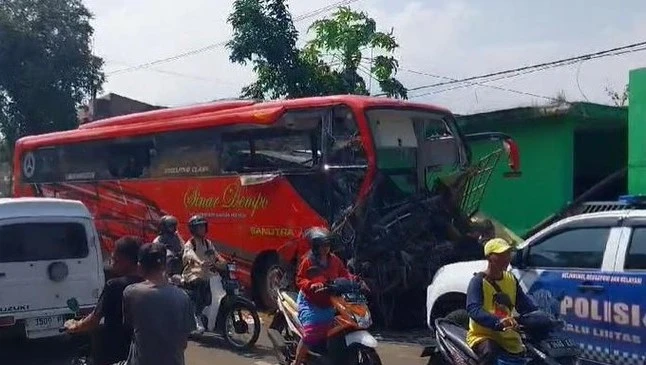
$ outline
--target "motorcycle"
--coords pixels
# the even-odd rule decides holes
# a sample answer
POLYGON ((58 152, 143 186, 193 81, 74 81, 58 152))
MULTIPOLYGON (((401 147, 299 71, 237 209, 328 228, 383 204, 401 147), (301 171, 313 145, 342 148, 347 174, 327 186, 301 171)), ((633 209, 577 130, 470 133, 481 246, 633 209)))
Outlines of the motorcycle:
MULTIPOLYGON (((555 319, 545 312, 537 311, 516 317, 519 332, 527 351, 521 356, 503 356, 498 359, 497 365, 523 365, 527 364, 566 365, 578 365, 581 351, 577 343, 559 333, 565 325, 564 321, 555 319)), ((429 357, 428 365, 444 365, 455 364, 478 365, 478 357, 466 342, 467 330, 453 321, 444 318, 440 318, 435 321, 435 344, 424 349, 421 357, 429 357)))
MULTIPOLYGON (((224 265, 216 263, 214 270, 219 272, 219 276, 210 271, 209 280, 209 297, 206 301, 211 303, 206 306, 198 318, 206 331, 213 333, 220 333, 229 345, 239 350, 244 350, 254 346, 259 337, 261 324, 256 305, 251 301, 241 295, 241 287, 237 278, 235 260, 233 259, 224 265), (249 326, 254 326, 249 338, 249 326)), ((186 283, 176 277, 171 281, 177 283, 189 293, 190 289, 186 287, 186 283)))
MULTIPOLYGON (((91 340, 84 335, 76 335, 72 337, 73 343, 75 347, 75 352, 69 362, 70 365, 94 365, 91 340)), ((82 319, 83 317, 80 313, 80 306, 76 298, 67 299, 67 306, 72 312, 74 314, 73 319, 78 320, 82 319)), ((68 330, 64 327, 59 328, 59 333, 64 333, 68 330)))
MULTIPOLYGON (((316 348, 310 348, 306 361, 307 365, 343 365, 348 364, 381 365, 381 359, 376 351, 377 341, 367 330, 372 324, 372 320, 367 304, 367 299, 361 292, 361 284, 345 279, 339 279, 327 284, 320 290, 326 290, 330 294, 332 303, 336 313, 333 327, 328 331, 326 343, 316 348)), ((297 346, 302 336, 302 327, 298 319, 297 293, 278 289, 277 298, 277 309, 267 332, 280 365, 291 365, 295 359, 297 346)))

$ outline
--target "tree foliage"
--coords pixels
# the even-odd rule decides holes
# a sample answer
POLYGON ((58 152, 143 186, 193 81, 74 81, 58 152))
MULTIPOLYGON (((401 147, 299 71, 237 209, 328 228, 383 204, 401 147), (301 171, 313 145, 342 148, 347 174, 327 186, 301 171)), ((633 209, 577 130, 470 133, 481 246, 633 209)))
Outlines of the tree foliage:
POLYGON ((75 128, 78 124, 76 116, 76 107, 95 90, 99 89, 105 79, 101 71, 102 60, 92 55, 90 45, 93 29, 89 22, 92 16, 81 0, 1 0, 0 5, 0 130, 11 149, 16 140, 22 136, 75 128))
POLYGON ((397 72, 398 62, 392 54, 399 46, 394 38, 392 29, 389 33, 377 31, 376 22, 364 12, 356 12, 347 7, 340 7, 330 19, 317 20, 308 28, 316 33, 316 37, 306 45, 306 51, 319 59, 326 52, 341 63, 339 75, 345 89, 351 93, 365 94, 369 93, 364 80, 358 72, 362 71, 375 78, 384 92, 389 96, 407 97, 406 87, 393 77, 397 72), (362 50, 370 49, 385 52, 390 55, 379 55, 370 60, 372 64, 367 68, 361 64, 364 60, 362 50))
POLYGON ((622 107, 627 105, 629 98, 629 92, 628 85, 626 85, 623 90, 622 92, 618 92, 609 87, 606 87, 605 91, 610 98, 614 104, 615 106, 619 106, 622 107))
POLYGON ((268 97, 273 99, 340 94, 369 94, 364 78, 358 72, 370 73, 388 96, 407 97, 406 88, 394 77, 399 63, 391 54, 398 46, 392 34, 377 31, 375 21, 362 12, 357 12, 345 7, 339 8, 330 19, 315 21, 309 29, 315 33, 315 37, 302 49, 297 48, 298 32, 294 25, 285 0, 236 0, 228 21, 233 26, 233 37, 227 44, 232 62, 242 64, 252 64, 257 77, 256 81, 242 89, 242 96, 263 99, 268 97), (377 56, 368 68, 362 65, 362 50, 372 48, 387 54, 377 56))

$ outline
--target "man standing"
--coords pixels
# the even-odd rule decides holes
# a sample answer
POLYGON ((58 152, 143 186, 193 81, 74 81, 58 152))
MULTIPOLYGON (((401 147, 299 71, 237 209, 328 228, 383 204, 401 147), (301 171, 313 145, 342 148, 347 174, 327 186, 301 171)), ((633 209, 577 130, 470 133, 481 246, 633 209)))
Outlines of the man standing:
POLYGON ((97 348, 93 349, 95 361, 99 365, 106 365, 115 363, 127 359, 132 334, 132 330, 123 324, 122 311, 122 298, 125 288, 130 285, 142 281, 137 272, 138 253, 142 242, 137 238, 132 236, 125 236, 115 242, 115 249, 112 254, 112 270, 117 277, 109 280, 105 286, 94 311, 88 316, 80 321, 72 320, 64 323, 68 333, 77 333, 93 331, 99 329, 99 323, 104 317, 104 326, 98 333, 97 348))
POLYGON ((509 355, 513 356, 522 354, 525 350, 522 340, 516 329, 517 324, 512 315, 514 308, 520 315, 537 310, 536 306, 520 287, 517 280, 511 272, 507 271, 511 261, 512 246, 503 239, 499 238, 488 240, 484 247, 484 254, 488 262, 487 268, 484 272, 478 273, 471 279, 467 292, 467 311, 470 317, 467 338, 467 343, 479 357, 479 365, 493 365, 501 355, 509 355))
POLYGON ((169 283, 165 274, 166 256, 166 248, 161 244, 157 243, 145 244, 140 250, 139 257, 140 272, 146 281, 129 286, 123 293, 123 307, 124 323, 133 327, 133 337, 127 363, 129 365, 185 365, 184 352, 187 346, 188 336, 195 328, 195 324, 191 301, 185 292, 169 283))

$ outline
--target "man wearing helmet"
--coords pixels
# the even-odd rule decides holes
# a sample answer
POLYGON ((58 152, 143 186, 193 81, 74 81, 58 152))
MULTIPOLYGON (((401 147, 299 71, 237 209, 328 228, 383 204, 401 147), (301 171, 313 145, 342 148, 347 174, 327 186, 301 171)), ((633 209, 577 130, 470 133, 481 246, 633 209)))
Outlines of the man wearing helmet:
POLYGON ((189 219, 188 226, 191 236, 184 246, 183 257, 184 268, 183 275, 184 281, 188 287, 195 305, 195 309, 197 325, 197 331, 200 333, 204 331, 203 323, 198 319, 200 314, 208 304, 208 299, 210 295, 216 293, 210 293, 209 279, 210 271, 214 268, 216 263, 224 263, 227 261, 216 251, 212 242, 205 237, 208 230, 208 223, 204 217, 197 215, 189 219))
POLYGON ((166 215, 161 218, 159 224, 159 234, 152 243, 160 243, 164 245, 166 249, 177 255, 181 255, 183 250, 184 243, 182 239, 179 235, 177 231, 178 222, 175 216, 170 215, 166 215))
POLYGON ((159 243, 165 246, 167 251, 167 273, 170 278, 177 274, 181 274, 182 266, 182 259, 184 242, 177 232, 178 221, 173 215, 165 215, 160 219, 159 226, 159 235, 154 239, 153 243, 159 243))
MULTIPOLYGON (((297 271, 296 284, 299 290, 297 301, 298 305, 298 317, 303 327, 303 337, 299 343, 294 365, 299 365, 305 361, 309 348, 323 343, 326 338, 328 328, 334 319, 335 313, 328 294, 320 291, 325 283, 340 278, 354 279, 354 276, 349 273, 342 260, 331 252, 331 246, 334 235, 328 229, 320 227, 309 228, 305 233, 305 237, 310 246, 310 251, 302 260, 297 271), (314 267, 318 270, 310 270, 314 267)), ((361 284, 365 288, 365 284, 361 284)))

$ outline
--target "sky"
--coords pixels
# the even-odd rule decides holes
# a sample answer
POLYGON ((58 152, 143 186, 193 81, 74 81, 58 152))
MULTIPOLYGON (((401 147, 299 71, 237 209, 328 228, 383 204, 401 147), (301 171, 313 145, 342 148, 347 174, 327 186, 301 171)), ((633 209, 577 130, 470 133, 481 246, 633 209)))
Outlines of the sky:
MULTIPOLYGON (((384 31, 392 29, 400 46, 396 53, 401 66, 397 76, 407 87, 433 84, 451 78, 457 79, 590 53, 646 40, 646 0, 623 0, 616 5, 600 0, 535 1, 523 0, 357 0, 350 5, 353 9, 365 11, 376 20, 378 29, 384 31)), ((232 8, 232 0, 83 0, 94 16, 94 53, 104 58, 107 80, 103 90, 158 105, 180 106, 239 96, 240 89, 254 80, 252 68, 230 63, 228 50, 220 45, 231 37, 231 28, 226 19, 232 8), (215 44, 207 51, 130 72, 110 73, 118 70, 169 57, 215 44)), ((461 115, 520 106, 543 105, 562 92, 568 100, 612 104, 605 88, 621 91, 627 83, 629 70, 646 66, 646 51, 582 62, 572 65, 453 90, 440 87, 411 92, 411 100, 444 106, 461 115)), ((293 0, 288 2, 293 16, 305 14, 338 2, 338 0, 293 0)), ((313 20, 330 15, 331 11, 294 23, 300 32, 302 45, 311 35, 306 30, 313 20)), ((380 90, 373 85, 373 94, 380 90)))

